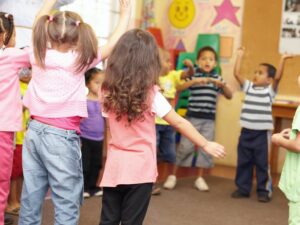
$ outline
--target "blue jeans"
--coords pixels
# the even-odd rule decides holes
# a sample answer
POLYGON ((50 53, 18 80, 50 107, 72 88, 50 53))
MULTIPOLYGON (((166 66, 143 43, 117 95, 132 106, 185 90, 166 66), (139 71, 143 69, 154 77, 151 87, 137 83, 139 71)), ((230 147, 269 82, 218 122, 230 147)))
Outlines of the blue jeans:
POLYGON ((156 124, 156 136, 157 142, 158 156, 158 160, 171 163, 175 163, 176 161, 176 151, 175 136, 175 132, 173 127, 169 125, 162 125, 156 124))
POLYGON ((41 213, 43 201, 48 190, 50 187, 52 200, 54 204, 55 212, 55 225, 77 225, 79 220, 80 206, 82 202, 83 192, 83 178, 80 145, 80 139, 75 131, 66 130, 47 125, 34 120, 31 120, 23 145, 23 163, 24 181, 21 200, 21 208, 19 220, 19 225, 37 225, 41 224, 41 213))

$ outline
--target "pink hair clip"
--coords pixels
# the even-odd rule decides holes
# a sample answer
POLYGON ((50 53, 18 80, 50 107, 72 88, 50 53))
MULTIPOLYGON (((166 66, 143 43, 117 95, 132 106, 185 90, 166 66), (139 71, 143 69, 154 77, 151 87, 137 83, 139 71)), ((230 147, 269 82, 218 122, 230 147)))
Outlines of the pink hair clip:
POLYGON ((53 17, 51 14, 49 17, 48 15, 48 21, 51 22, 52 22, 54 18, 53 17))
POLYGON ((77 27, 80 25, 81 21, 77 20, 75 23, 77 27))

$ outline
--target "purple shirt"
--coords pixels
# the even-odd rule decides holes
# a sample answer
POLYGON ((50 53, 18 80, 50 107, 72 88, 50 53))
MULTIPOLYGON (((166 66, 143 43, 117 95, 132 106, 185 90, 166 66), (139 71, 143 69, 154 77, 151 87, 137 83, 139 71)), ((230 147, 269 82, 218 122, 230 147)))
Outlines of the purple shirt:
POLYGON ((101 104, 97 101, 91 100, 87 100, 88 117, 81 120, 80 126, 81 134, 80 136, 87 139, 93 140, 100 141, 104 139, 104 119, 102 116, 101 104))

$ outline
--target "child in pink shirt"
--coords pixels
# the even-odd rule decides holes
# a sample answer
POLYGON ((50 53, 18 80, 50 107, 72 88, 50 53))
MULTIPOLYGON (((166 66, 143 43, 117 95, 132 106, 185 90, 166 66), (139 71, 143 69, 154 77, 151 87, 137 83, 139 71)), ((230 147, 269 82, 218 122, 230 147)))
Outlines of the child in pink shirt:
MULTIPOLYGON (((87 116, 87 103, 85 89, 84 72, 107 58, 118 39, 126 31, 130 13, 130 0, 120 0, 120 21, 115 31, 105 46, 98 48, 97 38, 89 25, 85 23, 78 14, 71 12, 55 12, 54 16, 49 14, 57 0, 46 0, 42 7, 33 28, 33 48, 25 52, 20 58, 32 66, 32 79, 23 100, 24 105, 29 109, 32 119, 29 124, 23 145, 23 167, 24 181, 21 200, 21 207, 19 221, 19 225, 41 224, 41 211, 45 195, 50 187, 55 210, 55 224, 73 225, 78 224, 79 216, 79 210, 83 195, 83 180, 79 132, 80 119, 87 116)), ((14 60, 18 59, 18 54, 14 55, 14 60)))
POLYGON ((153 36, 149 33, 138 29, 134 29, 124 34, 117 43, 108 61, 105 79, 103 83, 102 90, 103 115, 107 118, 107 125, 109 129, 108 136, 108 149, 106 162, 103 177, 100 186, 102 186, 104 191, 103 195, 101 219, 100 225, 113 225, 117 224, 138 225, 142 225, 149 203, 153 184, 156 180, 157 174, 156 149, 155 115, 161 117, 180 132, 191 140, 195 145, 200 146, 207 152, 212 155, 219 158, 225 156, 225 152, 224 147, 214 142, 209 142, 186 120, 178 115, 159 91, 156 85, 161 68, 160 59, 157 46, 153 36))
POLYGON ((23 58, 24 54, 22 50, 15 48, 15 29, 12 15, 6 13, 0 12, 0 110, 1 114, 0 121, 0 225, 4 225, 4 212, 9 192, 11 171, 12 171, 13 157, 13 150, 14 146, 13 144, 14 132, 22 130, 22 107, 21 96, 18 72, 21 67, 29 66, 28 57, 23 58))

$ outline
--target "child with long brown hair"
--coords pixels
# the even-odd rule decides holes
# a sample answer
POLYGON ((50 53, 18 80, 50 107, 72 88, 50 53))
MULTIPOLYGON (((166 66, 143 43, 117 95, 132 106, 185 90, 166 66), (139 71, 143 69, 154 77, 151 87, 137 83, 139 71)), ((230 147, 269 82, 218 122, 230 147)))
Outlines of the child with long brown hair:
POLYGON ((130 16, 130 0, 120 0, 120 21, 115 31, 105 46, 98 47, 97 39, 91 27, 83 21, 79 15, 73 12, 55 12, 54 16, 49 14, 57 0, 46 0, 43 5, 33 28, 33 50, 29 50, 25 57, 29 55, 32 68, 32 79, 23 100, 24 105, 28 108, 31 114, 31 119, 23 146, 23 167, 24 181, 21 202, 19 225, 40 224, 41 218, 41 211, 44 198, 49 188, 50 188, 55 210, 55 224, 73 225, 78 223, 80 206, 83 196, 83 180, 79 130, 81 118, 87 117, 87 101, 85 91, 85 83, 84 72, 97 64, 108 56, 120 36, 126 31, 130 16))
POLYGON ((162 118, 197 145, 202 147, 205 151, 214 156, 219 158, 225 156, 225 152, 224 147, 214 142, 207 141, 188 121, 181 117, 174 111, 169 103, 159 91, 157 85, 158 78, 161 68, 160 59, 156 42, 152 35, 145 31, 138 29, 134 29, 124 34, 117 43, 108 61, 105 79, 102 88, 103 114, 107 119, 107 125, 109 129, 108 136, 108 149, 106 162, 103 177, 100 186, 102 186, 104 191, 103 195, 101 219, 100 225, 116 225, 120 223, 130 225, 142 225, 150 201, 152 186, 157 177, 156 148, 155 115, 162 118))

